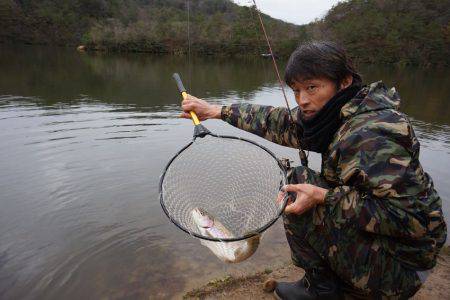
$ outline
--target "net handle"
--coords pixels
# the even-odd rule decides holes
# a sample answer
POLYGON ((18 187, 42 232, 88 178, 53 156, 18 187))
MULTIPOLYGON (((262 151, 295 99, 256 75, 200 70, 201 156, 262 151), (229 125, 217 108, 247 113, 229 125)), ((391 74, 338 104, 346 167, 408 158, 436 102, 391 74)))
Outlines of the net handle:
MULTIPOLYGON (((174 72, 173 77, 177 85, 178 89, 182 96, 182 97, 184 101, 187 97, 187 91, 183 84, 183 83, 179 74, 174 72)), ((200 125, 200 122, 195 112, 194 111, 190 111, 191 118, 195 126, 200 125)))

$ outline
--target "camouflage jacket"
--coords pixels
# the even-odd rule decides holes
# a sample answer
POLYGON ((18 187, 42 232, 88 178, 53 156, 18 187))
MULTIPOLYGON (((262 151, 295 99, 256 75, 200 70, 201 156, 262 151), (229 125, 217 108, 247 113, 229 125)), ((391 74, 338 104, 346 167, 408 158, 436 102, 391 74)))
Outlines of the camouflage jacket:
MULTIPOLYGON (((322 163, 321 176, 328 184, 329 190, 325 199, 325 204, 315 208, 320 213, 314 222, 331 222, 335 227, 350 222, 368 233, 368 239, 373 239, 373 247, 380 247, 396 258, 406 266, 416 270, 424 270, 432 268, 436 263, 436 257, 446 238, 446 225, 443 217, 440 198, 434 189, 432 179, 423 169, 419 161, 419 142, 407 117, 398 111, 400 100, 394 88, 388 90, 382 82, 376 82, 362 88, 341 110, 342 125, 338 130, 326 153, 322 153, 322 163)), ((234 126, 258 135, 278 144, 298 148, 301 143, 296 136, 301 136, 301 128, 290 125, 287 109, 247 104, 235 104, 222 107, 222 119, 234 126)), ((293 121, 298 122, 298 110, 293 116, 293 121)))

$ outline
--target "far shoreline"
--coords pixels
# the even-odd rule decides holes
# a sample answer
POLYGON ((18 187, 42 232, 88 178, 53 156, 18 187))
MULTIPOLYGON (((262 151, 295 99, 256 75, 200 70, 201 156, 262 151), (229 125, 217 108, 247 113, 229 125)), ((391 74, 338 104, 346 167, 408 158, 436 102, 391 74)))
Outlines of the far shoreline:
MULTIPOLYGON (((147 54, 156 57, 188 57, 189 53, 186 49, 169 51, 157 51, 153 49, 135 48, 130 48, 126 46, 120 47, 112 47, 74 43, 60 44, 20 42, 0 42, 0 47, 37 47, 72 50, 81 54, 85 53, 90 54, 94 53, 101 54, 121 54, 125 55, 130 54, 147 54), (78 50, 80 46, 85 48, 82 51, 78 50)), ((252 49, 252 51, 243 50, 241 51, 223 51, 217 50, 205 51, 191 50, 191 58, 211 58, 224 59, 228 58, 237 59, 256 59, 271 62, 270 53, 268 57, 264 47, 259 49, 252 49), (254 51, 256 50, 262 50, 260 54, 254 51)), ((441 64, 429 64, 425 65, 419 64, 406 63, 400 61, 387 64, 395 69, 410 68, 414 68, 426 70, 447 70, 448 66, 441 64)), ((373 62, 360 59, 354 57, 353 59, 356 65, 371 66, 386 65, 386 62, 373 62)), ((275 56, 279 64, 285 63, 290 56, 284 53, 276 51, 276 46, 274 46, 275 50, 275 56)))

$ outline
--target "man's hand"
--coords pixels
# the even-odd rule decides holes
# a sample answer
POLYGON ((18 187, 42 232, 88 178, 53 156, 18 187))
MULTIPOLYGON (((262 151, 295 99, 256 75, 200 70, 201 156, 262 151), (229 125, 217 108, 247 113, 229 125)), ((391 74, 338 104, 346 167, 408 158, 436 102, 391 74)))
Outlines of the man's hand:
POLYGON ((301 214, 307 211, 315 206, 319 204, 324 204, 325 196, 328 190, 314 185, 308 184, 297 184, 293 185, 286 185, 282 188, 283 192, 280 192, 277 199, 277 202, 280 203, 283 199, 287 191, 288 192, 296 193, 296 197, 295 202, 292 198, 288 200, 288 204, 285 209, 285 213, 301 214))
POLYGON ((212 105, 203 100, 202 100, 190 95, 188 95, 186 99, 182 101, 182 106, 183 112, 180 117, 185 118, 191 118, 189 112, 194 111, 197 115, 200 121, 203 121, 209 119, 221 119, 221 106, 217 105, 212 105))

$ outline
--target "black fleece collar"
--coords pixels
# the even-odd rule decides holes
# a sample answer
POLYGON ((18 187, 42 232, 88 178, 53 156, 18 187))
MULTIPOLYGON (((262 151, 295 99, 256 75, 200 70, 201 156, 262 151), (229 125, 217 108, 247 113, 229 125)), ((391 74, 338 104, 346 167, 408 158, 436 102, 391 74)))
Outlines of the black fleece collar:
POLYGON ((303 130, 302 134, 300 138, 303 149, 321 153, 325 153, 334 136, 341 124, 341 119, 340 114, 342 107, 356 95, 361 88, 361 85, 357 84, 353 84, 345 89, 338 91, 312 119, 306 120, 302 118, 301 110, 299 110, 300 115, 299 122, 303 130))

